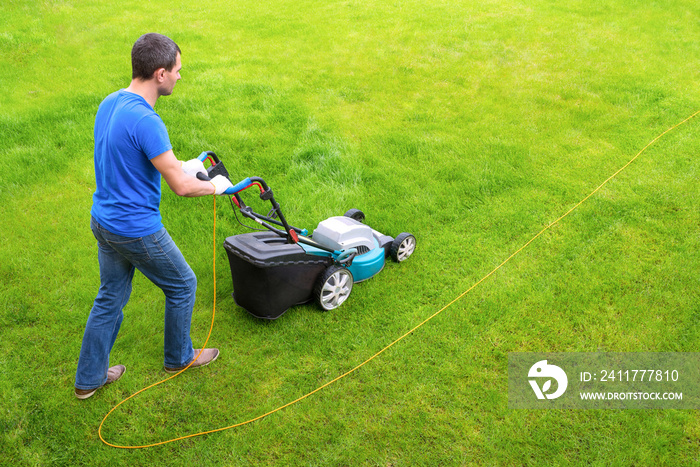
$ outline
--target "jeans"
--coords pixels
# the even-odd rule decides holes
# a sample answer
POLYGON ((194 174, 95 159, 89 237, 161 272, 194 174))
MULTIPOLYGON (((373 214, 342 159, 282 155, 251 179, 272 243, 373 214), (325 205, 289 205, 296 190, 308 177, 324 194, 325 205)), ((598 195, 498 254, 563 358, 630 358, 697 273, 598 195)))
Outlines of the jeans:
POLYGON ((165 293, 164 342, 164 363, 166 367, 175 368, 186 366, 195 356, 190 335, 190 328, 197 284, 196 276, 167 232, 165 228, 152 235, 138 238, 123 237, 109 232, 93 218, 90 225, 98 244, 98 254, 101 284, 86 324, 76 375, 75 387, 79 389, 93 389, 106 384, 109 365, 109 356, 123 320, 123 310, 130 297, 135 269, 140 271, 165 293))

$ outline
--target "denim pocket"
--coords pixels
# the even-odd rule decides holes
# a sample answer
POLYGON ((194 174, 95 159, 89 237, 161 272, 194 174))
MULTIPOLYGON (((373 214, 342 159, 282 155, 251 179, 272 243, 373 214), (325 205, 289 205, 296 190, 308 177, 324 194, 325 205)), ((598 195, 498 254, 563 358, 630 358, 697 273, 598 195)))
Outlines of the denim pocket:
POLYGON ((133 264, 137 264, 149 261, 151 258, 147 248, 142 238, 127 239, 118 241, 116 240, 105 239, 108 245, 124 257, 133 264))

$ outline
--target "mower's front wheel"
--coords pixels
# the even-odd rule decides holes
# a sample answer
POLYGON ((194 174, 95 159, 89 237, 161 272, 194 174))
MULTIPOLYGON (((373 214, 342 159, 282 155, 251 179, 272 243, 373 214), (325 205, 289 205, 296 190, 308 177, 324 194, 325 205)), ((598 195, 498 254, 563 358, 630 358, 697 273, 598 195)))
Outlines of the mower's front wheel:
POLYGON ((330 265, 319 278, 314 288, 314 295, 319 306, 325 311, 333 310, 341 305, 349 296, 352 290, 354 280, 351 272, 346 268, 335 265, 330 265))
POLYGON ((409 233, 401 233, 396 237, 392 243, 390 251, 391 256, 394 261, 399 262, 405 261, 407 259, 412 255, 415 250, 416 244, 416 240, 414 236, 409 233))

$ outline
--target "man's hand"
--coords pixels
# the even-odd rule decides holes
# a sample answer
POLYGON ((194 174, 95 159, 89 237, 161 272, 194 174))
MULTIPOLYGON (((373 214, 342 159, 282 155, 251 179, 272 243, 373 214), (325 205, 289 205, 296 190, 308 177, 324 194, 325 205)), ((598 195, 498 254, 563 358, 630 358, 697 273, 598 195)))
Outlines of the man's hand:
POLYGON ((185 162, 181 162, 183 172, 191 176, 196 177, 197 173, 202 172, 206 175, 207 171, 204 166, 202 161, 198 159, 192 159, 185 162))
POLYGON ((214 186, 216 195, 222 195, 224 191, 228 189, 233 187, 232 183, 228 179, 222 175, 217 175, 210 181, 214 186))

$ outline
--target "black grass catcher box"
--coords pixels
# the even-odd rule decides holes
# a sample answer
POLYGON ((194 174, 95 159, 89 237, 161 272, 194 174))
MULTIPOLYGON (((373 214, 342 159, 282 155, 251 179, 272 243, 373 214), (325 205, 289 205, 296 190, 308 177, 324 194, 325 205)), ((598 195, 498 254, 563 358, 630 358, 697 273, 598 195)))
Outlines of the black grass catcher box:
POLYGON ((316 279, 333 261, 331 257, 308 255, 300 245, 287 243, 286 239, 272 232, 255 232, 231 236, 226 239, 224 244, 229 260, 233 283, 233 297, 237 305, 259 318, 276 319, 292 306, 313 301, 313 291, 316 279))

